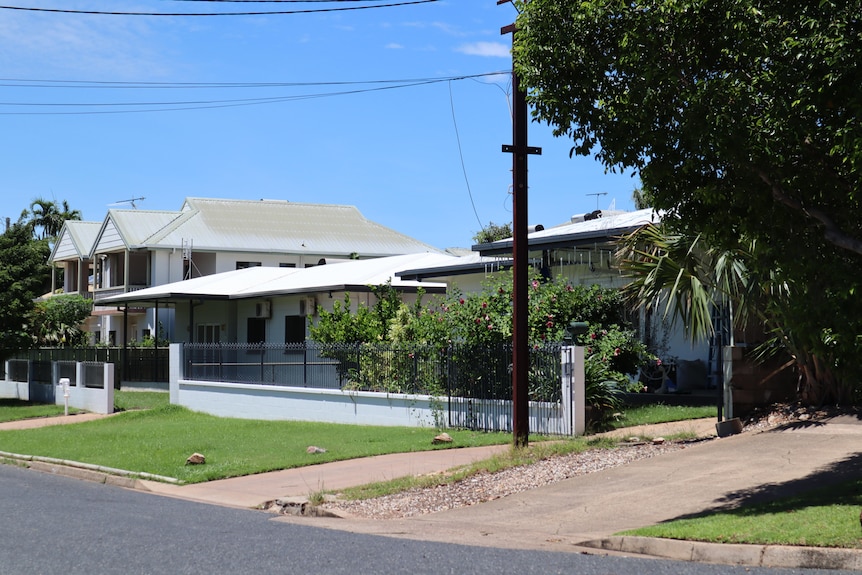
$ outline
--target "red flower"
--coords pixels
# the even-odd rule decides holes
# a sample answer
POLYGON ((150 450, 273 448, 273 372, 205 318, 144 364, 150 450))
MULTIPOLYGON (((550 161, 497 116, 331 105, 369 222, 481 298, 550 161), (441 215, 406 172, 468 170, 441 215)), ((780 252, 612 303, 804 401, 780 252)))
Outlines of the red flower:
POLYGON ((590 334, 590 338, 593 340, 595 340, 597 337, 596 332, 595 334, 594 332, 590 334))
POLYGON ((553 322, 551 321, 547 321, 546 326, 549 328, 553 327, 553 322))
POLYGON ((614 356, 618 356, 622 353, 621 352, 620 348, 616 347, 614 351, 614 356))
POLYGON ((459 303, 463 305, 465 302, 464 298, 460 298, 459 301, 459 303))

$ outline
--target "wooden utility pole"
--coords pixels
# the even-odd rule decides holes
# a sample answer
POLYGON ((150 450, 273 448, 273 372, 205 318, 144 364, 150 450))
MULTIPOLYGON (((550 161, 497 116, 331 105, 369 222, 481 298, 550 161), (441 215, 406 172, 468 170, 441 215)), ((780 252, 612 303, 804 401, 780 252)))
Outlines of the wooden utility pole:
MULTIPOLYGON (((529 366, 528 325, 528 255, 527 231, 528 227, 528 202, 527 159, 529 154, 541 154, 541 148, 528 146, 528 114, 525 91, 521 90, 513 62, 512 82, 513 90, 513 145, 502 145, 502 151, 513 154, 513 352, 512 382, 513 388, 513 442, 516 447, 527 447, 529 439, 528 382, 529 366)), ((515 40, 515 24, 501 28, 501 34, 512 33, 513 49, 515 40)), ((508 0, 501 0, 497 3, 502 3, 508 0)))

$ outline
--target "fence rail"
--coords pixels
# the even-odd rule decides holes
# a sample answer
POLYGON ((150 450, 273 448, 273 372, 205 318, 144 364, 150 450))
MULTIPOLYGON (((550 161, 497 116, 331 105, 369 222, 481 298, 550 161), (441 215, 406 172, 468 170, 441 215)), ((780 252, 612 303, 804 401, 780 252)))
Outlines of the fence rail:
POLYGON ((0 350, 0 357, 7 359, 22 360, 26 362, 90 362, 114 364, 114 380, 117 386, 123 381, 136 382, 156 382, 167 383, 169 378, 169 350, 165 348, 135 348, 92 347, 88 348, 41 348, 26 350, 0 350))
MULTIPOLYGON (((512 345, 485 346, 458 344, 445 347, 383 344, 309 344, 183 344, 183 378, 190 380, 325 389, 424 395, 448 398, 448 424, 453 427, 487 430, 511 430, 512 381, 511 377, 512 345)), ((560 345, 548 345, 530 350, 529 397, 534 410, 547 410, 537 416, 547 419, 559 418, 562 403, 560 345)))

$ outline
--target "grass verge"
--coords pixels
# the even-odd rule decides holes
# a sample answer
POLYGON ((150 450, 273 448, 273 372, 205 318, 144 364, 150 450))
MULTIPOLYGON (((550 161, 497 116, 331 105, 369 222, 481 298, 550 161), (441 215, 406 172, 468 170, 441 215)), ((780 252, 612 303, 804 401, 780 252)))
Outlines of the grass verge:
POLYGON ((748 506, 733 510, 700 515, 625 532, 621 535, 630 535, 722 543, 762 544, 846 548, 862 548, 860 540, 860 517, 859 510, 862 503, 862 479, 857 479, 795 496, 767 503, 748 506))
POLYGON ((627 407, 620 411, 618 416, 610 420, 611 428, 622 428, 643 425, 713 417, 717 418, 717 406, 677 406, 661 404, 653 404, 634 407, 627 407))
POLYGON ((153 391, 135 391, 115 390, 114 397, 114 405, 115 411, 124 411, 148 409, 152 409, 166 406, 170 404, 169 396, 169 392, 153 391))
MULTIPOLYGON (((29 402, 16 399, 0 399, 0 422, 16 421, 20 420, 45 417, 52 417, 64 414, 64 405, 53 405, 29 402)), ((70 408, 69 413, 77 413, 78 411, 70 408)))
MULTIPOLYGON (((169 394, 161 392, 116 391, 115 406, 121 413, 110 418, 87 423, 38 429, 0 432, 0 451, 32 454, 172 477, 188 482, 197 482, 387 453, 421 451, 449 447, 430 445, 436 430, 429 429, 339 425, 305 422, 245 420, 213 417, 169 404, 169 394), (208 462, 202 466, 185 466, 185 459, 195 451, 204 454, 208 462), (306 449, 310 444, 326 449, 325 453, 307 454, 306 449)), ((544 438, 533 436, 534 444, 528 449, 511 451, 506 455, 476 464, 473 469, 464 469, 433 480, 451 482, 482 471, 491 472, 561 454, 609 445, 614 442, 578 439, 539 443, 544 438)), ((511 434, 448 430, 456 447, 511 443, 511 434)), ((687 408, 651 410, 649 415, 637 416, 644 407, 625 411, 625 420, 639 423, 667 418, 683 419, 692 412, 687 408)), ((409 478, 402 484, 375 488, 370 492, 393 492, 414 486, 409 478)), ((40 406, 50 410, 58 406, 40 406)))
MULTIPOLYGON (((311 422, 245 420, 217 417, 190 411, 174 404, 146 410, 131 410, 97 421, 27 430, 0 431, 0 451, 44 456, 172 477, 188 482, 197 482, 387 453, 423 451, 445 447, 431 445, 431 441, 437 433, 434 429, 340 425, 311 422), (205 454, 206 465, 185 466, 186 458, 194 452, 205 454), (325 453, 310 454, 305 451, 310 444, 326 449, 325 453)), ((510 434, 450 430, 454 447, 462 447, 509 443, 510 434)))
POLYGON ((513 447, 488 459, 453 469, 441 474, 404 477, 382 482, 377 482, 338 491, 340 498, 357 500, 375 498, 416 488, 425 488, 454 483, 481 473, 492 473, 513 467, 530 464, 551 457, 583 452, 590 449, 608 449, 616 446, 618 441, 607 438, 589 438, 580 437, 564 440, 533 443, 526 449, 517 449, 513 447))

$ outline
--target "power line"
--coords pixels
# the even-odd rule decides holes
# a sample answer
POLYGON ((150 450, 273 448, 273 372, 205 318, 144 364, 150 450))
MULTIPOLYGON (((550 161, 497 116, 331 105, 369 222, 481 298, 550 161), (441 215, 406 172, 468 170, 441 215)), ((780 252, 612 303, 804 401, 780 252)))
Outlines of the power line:
POLYGON ((95 15, 149 16, 191 17, 234 16, 284 15, 348 11, 396 7, 437 2, 440 0, 407 0, 402 2, 333 8, 313 8, 293 10, 269 11, 222 12, 198 13, 135 12, 61 9, 57 8, 23 7, 19 6, 0 5, 0 9, 22 11, 52 13, 95 15))
POLYGON ((450 108, 457 142, 460 161, 467 190, 471 205, 478 224, 481 230, 485 229, 478 214, 467 174, 460 138, 455 112, 453 95, 450 80, 449 85, 449 92, 450 108))
POLYGON ((72 88, 99 89, 177 89, 218 88, 255 88, 333 86, 373 84, 391 84, 452 81, 450 80, 475 79, 506 74, 510 74, 510 70, 440 77, 346 81, 298 82, 152 82, 128 81, 72 80, 35 79, 29 78, 0 78, 0 87, 55 88, 67 89, 72 88))
POLYGON ((387 0, 166 0, 164 1, 185 2, 221 3, 246 3, 265 4, 269 3, 282 4, 300 4, 307 3, 311 4, 316 3, 347 3, 370 2, 384 2, 387 0))
MULTIPOLYGON (((223 100, 198 100, 192 101, 87 103, 42 103, 20 102, 0 102, 0 106, 63 107, 101 107, 138 106, 161 106, 157 108, 133 110, 117 110, 22 112, 0 112, 0 115, 89 115, 158 112, 235 107, 276 103, 357 94, 413 87, 475 77, 480 75, 446 77, 400 83, 385 85, 362 89, 284 96, 223 100)), ((320 83, 319 85, 334 85, 351 83, 320 83)), ((358 82, 358 84, 376 83, 380 80, 370 82, 358 82)), ((302 85, 316 85, 310 83, 302 85)))

